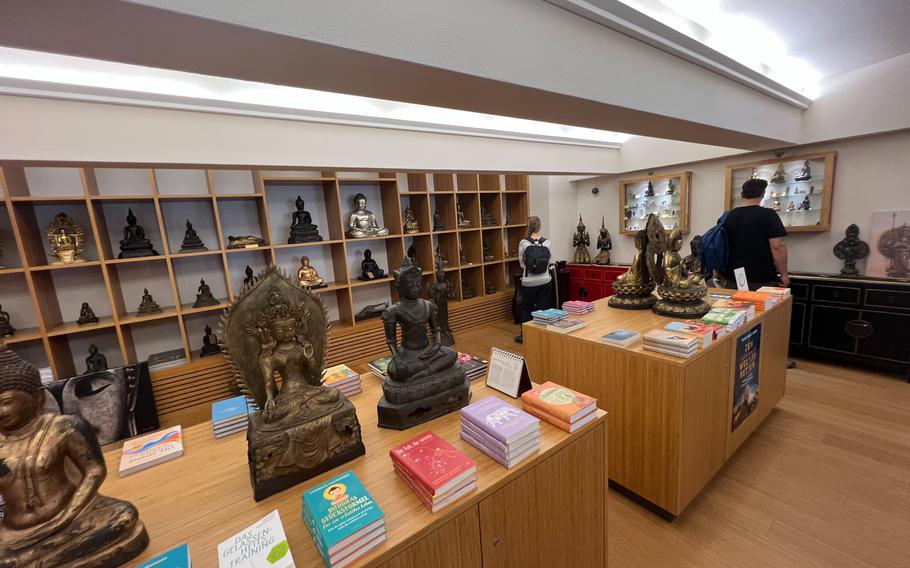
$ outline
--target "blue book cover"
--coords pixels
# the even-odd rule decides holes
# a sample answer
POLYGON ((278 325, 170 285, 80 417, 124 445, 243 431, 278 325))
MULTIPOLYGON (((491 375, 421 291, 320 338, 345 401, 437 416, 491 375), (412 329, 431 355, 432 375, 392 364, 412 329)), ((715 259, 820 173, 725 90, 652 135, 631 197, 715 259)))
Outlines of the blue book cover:
POLYGON ((187 544, 183 544, 150 560, 138 565, 136 568, 191 568, 189 549, 187 544))
POLYGON ((212 422, 215 423, 246 415, 248 411, 245 396, 238 396, 232 398, 216 402, 212 404, 212 422))
POLYGON ((638 332, 628 330, 618 329, 608 334, 603 336, 603 339, 611 341, 623 342, 628 340, 639 335, 638 332))
POLYGON ((357 477, 352 471, 348 471, 305 492, 303 496, 303 517, 308 527, 313 534, 321 553, 325 556, 356 539, 364 529, 370 530, 378 526, 377 522, 382 520, 384 515, 357 477))

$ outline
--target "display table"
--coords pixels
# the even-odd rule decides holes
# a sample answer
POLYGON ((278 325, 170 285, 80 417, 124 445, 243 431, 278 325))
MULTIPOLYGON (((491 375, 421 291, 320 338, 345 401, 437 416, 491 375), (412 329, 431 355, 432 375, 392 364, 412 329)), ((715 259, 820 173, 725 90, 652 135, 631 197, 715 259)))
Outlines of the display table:
POLYGON ((791 301, 786 300, 687 360, 643 350, 641 344, 626 349, 605 344, 599 338, 619 328, 643 332, 662 328, 673 319, 647 312, 609 308, 605 299, 597 301, 595 311, 577 318, 589 321, 586 327, 570 334, 555 333, 538 324, 526 323, 523 327, 525 355, 533 381, 551 380, 597 398, 599 407, 609 412, 609 482, 669 519, 678 516, 769 413, 784 394, 791 301), (759 392, 757 408, 732 431, 733 387, 738 338, 760 324, 761 328, 759 359, 759 392))
MULTIPOLYGON (((542 422, 540 454, 508 470, 460 439, 460 414, 455 412, 405 432, 377 428, 376 402, 382 395, 379 380, 361 365, 353 366, 362 373, 363 392, 350 398, 357 408, 367 455, 255 504, 248 474, 246 436, 239 434, 216 441, 209 422, 185 429, 185 456, 124 478, 117 478, 120 450, 112 447, 105 452, 109 474, 101 493, 131 501, 138 509, 152 541, 137 563, 184 543, 189 543, 194 568, 218 567, 217 545, 274 510, 279 510, 297 568, 324 566, 301 516, 301 497, 304 491, 344 471, 353 470, 386 515, 388 540, 352 566, 397 567, 598 566, 607 565, 607 424, 603 410, 594 423, 571 435, 542 422), (433 515, 394 472, 388 450, 430 429, 477 461, 477 490, 433 515)), ((472 384, 473 401, 497 392, 485 387, 483 377, 472 384)), ((518 406, 519 401, 500 396, 518 406)))

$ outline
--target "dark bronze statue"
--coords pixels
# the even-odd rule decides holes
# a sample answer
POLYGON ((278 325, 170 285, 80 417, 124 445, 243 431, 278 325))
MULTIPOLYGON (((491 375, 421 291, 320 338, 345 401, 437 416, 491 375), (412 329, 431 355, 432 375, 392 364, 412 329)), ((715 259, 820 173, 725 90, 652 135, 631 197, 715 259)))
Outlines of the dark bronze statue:
POLYGON ((489 244, 487 240, 483 240, 482 245, 482 257, 484 262, 491 262, 495 260, 495 258, 490 248, 489 244))
POLYGON ((108 370, 108 363, 106 357, 100 353, 96 345, 92 343, 89 348, 89 356, 85 359, 86 365, 86 371, 83 373, 86 374, 108 370))
POLYGON ((202 252, 208 250, 201 239, 193 228, 193 226, 187 218, 186 223, 186 229, 184 238, 179 251, 181 253, 202 252))
POLYGON ((856 262, 867 257, 870 251, 868 244, 859 239, 859 227, 855 224, 851 224, 846 229, 844 238, 834 246, 833 252, 836 257, 844 261, 844 265, 840 272, 846 276, 855 276, 859 275, 859 271, 856 267, 856 262))
POLYGON ((403 225, 405 234, 412 234, 420 232, 420 227, 413 209, 409 206, 407 206, 404 213, 403 225))
POLYGON ((448 300, 452 297, 451 285, 445 277, 445 273, 443 269, 443 265, 437 261, 435 274, 436 282, 428 287, 427 293, 429 298, 436 307, 437 317, 439 326, 442 345, 450 346, 454 345, 454 337, 449 322, 448 300))
POLYGON ((123 238, 120 242, 120 253, 118 258, 134 258, 146 256, 157 256, 159 253, 155 251, 151 242, 146 236, 143 228, 137 224, 137 220, 130 207, 127 217, 127 226, 124 227, 123 234, 123 238))
POLYGON ((80 311, 80 315, 76 323, 81 326, 82 325, 98 323, 98 317, 94 313, 91 307, 87 302, 83 302, 80 311))
POLYGON ((197 290, 197 297, 193 305, 194 308, 218 305, 220 303, 213 295, 209 286, 204 279, 200 279, 200 284, 197 290))
POLYGON ((381 269, 372 257, 372 253, 370 249, 366 249, 364 252, 364 258, 362 262, 362 271, 361 276, 357 279, 364 281, 379 279, 386 277, 384 270, 381 269))
POLYGON ((463 275, 461 281, 462 295, 462 299, 467 300, 476 297, 476 293, 474 288, 466 278, 463 275))
POLYGON ((374 318, 381 316, 385 309, 389 308, 389 302, 368 305, 362 308, 355 316, 355 321, 361 321, 374 318))
POLYGON ((238 236, 233 236, 229 235, 228 238, 229 243, 228 246, 229 249, 234 249, 257 248, 265 245, 265 241, 260 237, 250 235, 238 236))
POLYGON ((812 176, 811 172, 811 168, 809 160, 805 160, 803 165, 798 171, 794 179, 796 181, 806 181, 810 180, 812 176))
POLYGON ((298 196, 295 202, 295 210, 292 215, 292 223, 290 227, 290 235, 288 239, 289 244, 312 242, 322 241, 323 237, 319 234, 317 225, 313 224, 311 214, 304 209, 305 204, 302 198, 298 196))
POLYGON ((102 452, 91 426, 80 417, 48 413, 44 410, 45 394, 37 369, 0 343, 0 494, 5 502, 5 514, 0 524, 0 568, 52 567, 59 568, 113 568, 124 565, 141 553, 148 544, 148 535, 135 507, 129 503, 98 494, 107 472, 102 452))
POLYGON ((591 258, 587 247, 590 245, 590 238, 580 214, 576 232, 573 236, 573 240, 572 244, 575 249, 573 260, 575 264, 591 264, 591 258))
POLYGON ((610 252, 612 249, 612 241, 609 232, 605 226, 605 221, 602 216, 602 225, 597 242, 597 247, 600 251, 593 261, 593 264, 600 265, 606 265, 610 264, 610 252))
POLYGON ((245 268, 245 277, 243 281, 243 286, 245 287, 250 286, 255 283, 256 280, 253 269, 248 265, 245 268))
POLYGON ((205 357, 215 355, 221 353, 221 348, 218 342, 217 336, 213 332, 210 326, 206 324, 205 329, 205 334, 203 338, 203 346, 200 350, 200 357, 205 357))
POLYGON ((489 211, 485 206, 481 206, 481 225, 484 227, 492 226, 496 226, 496 221, 493 215, 489 211))
POLYGON ((147 288, 145 288, 143 294, 140 304, 137 311, 138 315, 148 315, 153 313, 157 313, 163 311, 149 292, 147 288))
POLYGON ((242 291, 222 317, 221 338, 230 364, 244 395, 253 399, 260 410, 251 415, 248 436, 248 453, 254 497, 257 501, 346 462, 365 453, 355 408, 337 388, 321 386, 329 323, 327 309, 316 294, 302 287, 274 266, 263 271, 253 286, 242 291), (281 377, 281 386, 276 382, 275 374, 281 377))
POLYGON ((434 210, 433 219, 433 230, 443 230, 444 226, 442 218, 438 211, 439 210, 434 210))
POLYGON ((388 377, 383 384, 383 395, 378 404, 378 421, 380 427, 403 430, 445 414, 468 404, 470 397, 470 385, 462 367, 455 365, 458 353, 453 349, 443 345, 436 306, 432 302, 419 298, 422 276, 421 271, 406 258, 395 276, 400 300, 384 311, 382 317, 387 343, 392 355, 388 370, 388 377), (397 326, 401 327, 401 344, 397 343, 397 326), (432 342, 428 339, 427 326, 434 337, 432 342))
POLYGON ((2 310, 2 305, 0 305, 0 341, 4 337, 14 335, 16 330, 10 323, 10 317, 7 312, 2 310))

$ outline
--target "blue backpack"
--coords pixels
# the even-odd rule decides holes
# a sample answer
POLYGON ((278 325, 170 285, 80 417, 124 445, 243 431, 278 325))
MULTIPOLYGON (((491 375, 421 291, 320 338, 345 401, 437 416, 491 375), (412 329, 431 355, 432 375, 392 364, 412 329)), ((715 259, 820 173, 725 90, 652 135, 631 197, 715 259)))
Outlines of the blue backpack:
POLYGON ((704 233, 699 243, 699 256, 703 269, 710 276, 714 270, 725 271, 727 268, 729 260, 728 237, 724 224, 728 217, 730 212, 726 211, 718 220, 716 225, 704 233))

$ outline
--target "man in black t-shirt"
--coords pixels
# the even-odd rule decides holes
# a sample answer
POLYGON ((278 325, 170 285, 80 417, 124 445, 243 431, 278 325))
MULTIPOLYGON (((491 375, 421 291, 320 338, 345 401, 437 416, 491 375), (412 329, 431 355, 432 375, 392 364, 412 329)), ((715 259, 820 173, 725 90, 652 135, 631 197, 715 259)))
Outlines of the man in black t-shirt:
POLYGON ((729 262, 727 270, 718 274, 715 270, 715 280, 726 279, 726 287, 736 288, 734 269, 744 267, 751 291, 763 286, 776 286, 789 287, 790 282, 787 265, 788 253, 783 237, 787 236, 787 232, 777 212, 759 205, 769 182, 762 179, 749 179, 742 185, 742 204, 731 211, 724 224, 728 242, 729 262))

